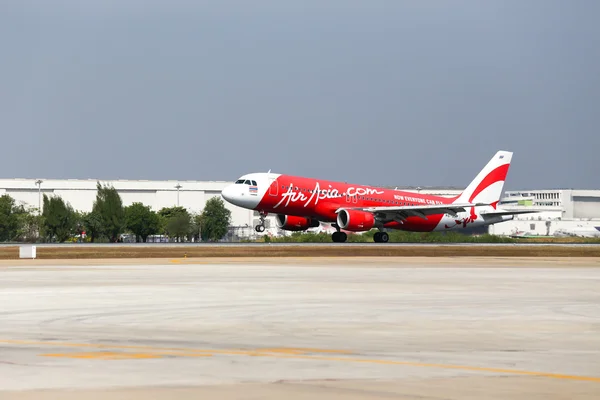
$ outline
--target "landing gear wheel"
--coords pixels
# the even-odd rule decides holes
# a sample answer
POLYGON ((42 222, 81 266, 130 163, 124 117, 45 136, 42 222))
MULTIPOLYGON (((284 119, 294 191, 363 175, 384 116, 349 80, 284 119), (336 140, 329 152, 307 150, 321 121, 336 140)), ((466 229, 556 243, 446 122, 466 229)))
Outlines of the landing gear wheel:
POLYGON ((338 243, 342 243, 346 241, 347 239, 347 234, 343 232, 334 232, 332 235, 332 241, 338 243))
POLYGON ((389 235, 385 232, 376 232, 374 235, 374 242, 379 243, 387 243, 389 240, 389 235))
POLYGON ((255 230, 257 233, 261 233, 265 231, 265 220, 267 215, 268 214, 260 210, 259 215, 260 222, 259 224, 255 226, 255 230))

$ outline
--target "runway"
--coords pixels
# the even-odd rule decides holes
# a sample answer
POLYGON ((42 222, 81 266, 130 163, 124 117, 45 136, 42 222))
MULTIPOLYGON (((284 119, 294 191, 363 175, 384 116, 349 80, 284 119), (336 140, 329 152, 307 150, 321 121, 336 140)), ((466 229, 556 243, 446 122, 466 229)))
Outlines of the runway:
POLYGON ((571 265, 563 261, 538 260, 533 269, 524 261, 512 259, 490 261, 479 259, 389 259, 367 261, 267 260, 251 263, 221 261, 181 260, 159 264, 70 265, 19 263, 0 265, 0 397, 4 399, 84 399, 88 398, 183 399, 209 396, 226 399, 264 398, 425 399, 600 399, 600 270, 597 259, 582 259, 571 265))

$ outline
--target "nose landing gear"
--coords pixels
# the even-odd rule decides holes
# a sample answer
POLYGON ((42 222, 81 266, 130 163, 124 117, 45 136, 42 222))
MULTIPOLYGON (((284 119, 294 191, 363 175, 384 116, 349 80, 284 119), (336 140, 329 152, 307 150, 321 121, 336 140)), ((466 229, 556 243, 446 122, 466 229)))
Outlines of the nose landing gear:
POLYGON ((261 233, 265 231, 265 219, 267 215, 268 214, 260 210, 259 214, 260 222, 259 224, 255 226, 255 230, 257 233, 261 233))

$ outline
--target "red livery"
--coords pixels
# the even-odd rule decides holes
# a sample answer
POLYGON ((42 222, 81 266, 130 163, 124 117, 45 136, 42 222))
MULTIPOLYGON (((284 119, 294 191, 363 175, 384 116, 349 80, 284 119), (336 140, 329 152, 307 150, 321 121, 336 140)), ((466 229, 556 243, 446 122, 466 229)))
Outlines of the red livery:
POLYGON ((323 223, 331 223, 337 230, 332 236, 333 242, 345 242, 348 235, 343 231, 362 232, 375 228, 379 230, 374 236, 375 242, 387 242, 389 238, 385 228, 424 232, 457 230, 472 226, 487 225, 512 219, 513 215, 533 211, 504 211, 497 208, 512 157, 512 152, 498 151, 460 196, 449 198, 382 188, 272 173, 252 173, 243 176, 222 191, 223 198, 234 205, 258 211, 261 217, 261 223, 255 227, 257 232, 264 232, 264 219, 268 213, 277 214, 276 222, 281 229, 293 231, 302 231, 323 223))

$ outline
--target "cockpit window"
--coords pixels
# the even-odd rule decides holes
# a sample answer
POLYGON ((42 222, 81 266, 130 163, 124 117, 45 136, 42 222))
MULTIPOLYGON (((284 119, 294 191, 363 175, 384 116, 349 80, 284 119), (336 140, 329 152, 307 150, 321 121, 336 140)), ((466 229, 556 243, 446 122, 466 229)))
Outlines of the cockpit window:
POLYGON ((257 182, 254 180, 242 179, 240 179, 236 181, 235 184, 243 184, 257 186, 257 182))

